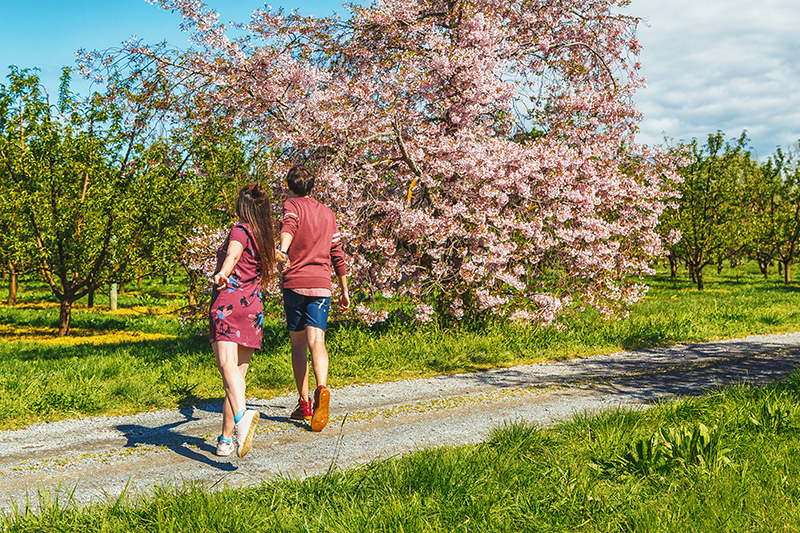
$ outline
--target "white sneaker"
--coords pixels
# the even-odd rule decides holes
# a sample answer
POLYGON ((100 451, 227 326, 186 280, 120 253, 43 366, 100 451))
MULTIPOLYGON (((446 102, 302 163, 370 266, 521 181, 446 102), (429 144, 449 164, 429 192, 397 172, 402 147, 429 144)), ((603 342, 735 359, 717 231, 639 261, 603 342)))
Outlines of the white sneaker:
POLYGON ((234 434, 234 440, 236 447, 237 456, 241 458, 247 454, 252 446, 252 442, 256 427, 260 417, 259 412, 247 409, 245 413, 240 421, 235 425, 234 434))
POLYGON ((230 443, 225 441, 218 437, 216 445, 216 455, 222 457, 228 456, 232 454, 234 450, 234 446, 233 442, 230 443))

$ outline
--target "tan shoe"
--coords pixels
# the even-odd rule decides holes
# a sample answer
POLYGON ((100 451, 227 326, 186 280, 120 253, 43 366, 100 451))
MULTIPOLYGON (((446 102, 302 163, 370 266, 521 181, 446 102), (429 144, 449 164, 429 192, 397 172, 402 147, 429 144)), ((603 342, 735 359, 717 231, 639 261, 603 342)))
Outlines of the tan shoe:
POLYGON ((311 430, 315 432, 319 432, 325 427, 328 422, 329 416, 330 392, 328 388, 324 386, 318 386, 314 393, 314 403, 313 412, 311 420, 311 430))

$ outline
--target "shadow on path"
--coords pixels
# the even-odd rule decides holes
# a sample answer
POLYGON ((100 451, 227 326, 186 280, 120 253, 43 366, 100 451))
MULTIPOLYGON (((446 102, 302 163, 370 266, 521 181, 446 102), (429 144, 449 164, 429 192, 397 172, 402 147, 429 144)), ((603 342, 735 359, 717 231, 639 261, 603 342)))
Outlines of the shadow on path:
POLYGON ((190 407, 179 410, 185 416, 184 420, 154 427, 150 427, 133 424, 123 424, 115 427, 120 431, 127 440, 124 446, 133 448, 138 445, 163 446, 188 459, 205 464, 211 467, 228 472, 238 470, 235 465, 227 461, 218 461, 190 448, 193 447, 213 455, 216 449, 201 438, 184 435, 173 430, 178 427, 190 421, 200 420, 193 415, 194 409, 190 407))

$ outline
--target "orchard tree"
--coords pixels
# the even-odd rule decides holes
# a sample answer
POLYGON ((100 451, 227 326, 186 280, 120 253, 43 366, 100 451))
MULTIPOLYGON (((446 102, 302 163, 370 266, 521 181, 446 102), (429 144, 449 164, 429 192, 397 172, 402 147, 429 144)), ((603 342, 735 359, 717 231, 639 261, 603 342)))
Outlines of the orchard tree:
POLYGON ((773 218, 774 222, 774 257, 783 265, 784 283, 789 284, 791 280, 791 267, 800 252, 800 165, 785 160, 780 149, 777 155, 769 160, 766 166, 768 170, 778 173, 778 186, 774 196, 775 205, 773 218))
MULTIPOLYGON (((642 82, 635 58, 640 46, 634 35, 638 19, 614 12, 624 1, 380 0, 368 7, 353 7, 349 20, 308 18, 267 9, 258 10, 234 39, 215 13, 197 0, 159 0, 162 7, 180 12, 196 46, 185 52, 133 42, 116 51, 84 55, 85 67, 101 73, 110 63, 135 62, 159 73, 180 97, 176 117, 190 110, 199 135, 211 124, 226 120, 232 130, 243 131, 266 153, 275 154, 266 174, 279 195, 286 169, 296 161, 316 165, 321 177, 313 194, 334 209, 347 247, 354 287, 366 294, 399 295, 434 302, 438 312, 460 317, 468 312, 489 311, 525 322, 550 323, 574 304, 593 306, 608 316, 640 298, 647 288, 630 280, 652 271, 648 261, 663 250, 655 228, 675 173, 661 152, 638 145, 634 139, 640 117, 631 99, 642 82)), ((420 304, 418 320, 430 318, 430 307, 420 304)))
POLYGON ((742 225, 746 229, 747 253, 750 257, 755 258, 765 279, 768 277, 768 268, 775 258, 778 251, 777 232, 779 219, 783 218, 781 213, 784 209, 782 203, 783 196, 781 192, 784 187, 784 177, 788 159, 782 150, 778 149, 777 153, 769 158, 765 163, 758 165, 757 170, 747 175, 744 185, 743 205, 745 210, 743 214, 742 225))
POLYGON ((69 90, 69 69, 64 72, 58 105, 53 107, 41 89, 36 74, 12 67, 5 95, 1 164, 5 170, 4 193, 17 195, 30 235, 31 260, 60 303, 59 336, 69 334, 72 304, 92 291, 111 283, 122 283, 137 275, 141 269, 156 269, 166 261, 174 260, 177 243, 174 228, 191 221, 191 211, 184 208, 192 197, 191 180, 182 172, 187 157, 180 149, 180 139, 154 130, 153 118, 158 109, 158 90, 128 95, 129 100, 119 100, 120 93, 93 96, 85 100, 76 98, 69 90))
POLYGON ((742 223, 745 212, 743 205, 744 184, 749 174, 754 172, 755 164, 747 147, 747 138, 745 132, 733 143, 725 142, 723 132, 708 135, 707 143, 701 147, 694 139, 686 152, 680 148, 685 157, 679 171, 683 179, 677 186, 680 193, 676 209, 670 213, 672 220, 665 222, 681 233, 681 240, 670 247, 670 252, 685 260, 699 291, 704 289, 703 268, 739 253, 747 245, 745 227, 742 223))
POLYGON ((27 172, 36 164, 25 155, 31 143, 47 133, 49 109, 44 102, 42 90, 37 77, 30 72, 11 67, 9 77, 11 82, 9 86, 0 85, 0 257, 9 277, 7 305, 15 305, 18 289, 18 276, 34 264, 35 247, 29 219, 25 213, 26 200, 18 182, 18 171, 27 172))

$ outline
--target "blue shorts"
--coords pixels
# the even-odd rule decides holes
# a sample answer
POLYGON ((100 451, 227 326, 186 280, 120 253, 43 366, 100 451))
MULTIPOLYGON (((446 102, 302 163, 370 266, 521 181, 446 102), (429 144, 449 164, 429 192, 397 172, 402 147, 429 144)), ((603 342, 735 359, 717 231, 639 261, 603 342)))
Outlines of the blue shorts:
POLYGON ((330 308, 330 297, 319 297, 305 296, 297 293, 289 289, 283 289, 284 308, 286 317, 287 327, 288 331, 302 331, 308 326, 316 327, 325 331, 330 308))

